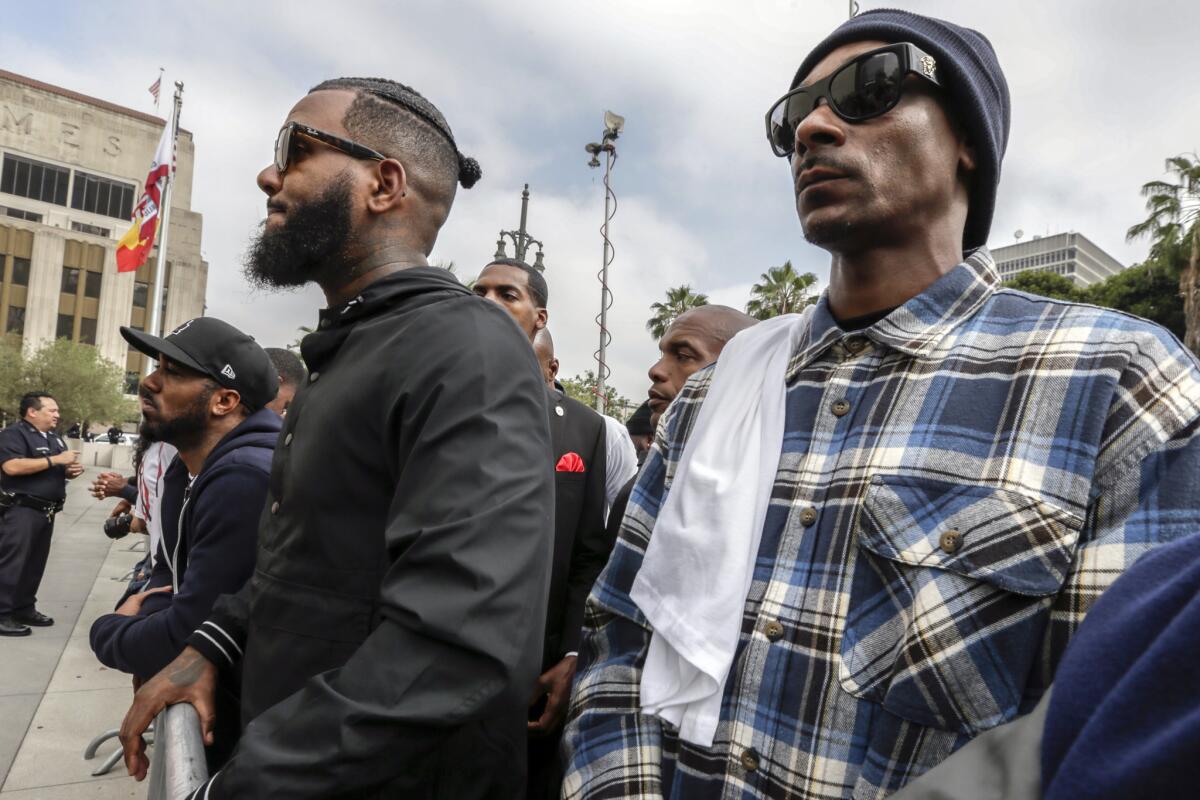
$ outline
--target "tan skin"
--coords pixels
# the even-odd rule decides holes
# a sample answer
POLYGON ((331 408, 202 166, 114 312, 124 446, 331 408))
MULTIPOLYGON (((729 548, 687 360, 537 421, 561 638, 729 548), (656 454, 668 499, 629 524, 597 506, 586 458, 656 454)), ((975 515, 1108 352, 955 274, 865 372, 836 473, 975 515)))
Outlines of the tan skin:
MULTIPOLYGON (((380 161, 356 159, 326 145, 299 136, 286 172, 281 175, 272 163, 257 176, 258 187, 267 195, 267 229, 284 224, 289 204, 308 202, 319 196, 336 176, 349 175, 352 181, 351 218, 355 244, 351 257, 356 267, 353 277, 320 286, 330 307, 347 302, 372 283, 402 269, 424 265, 448 206, 425 198, 410 185, 403 164, 393 157, 380 161)), ((149 770, 142 733, 165 705, 188 701, 197 709, 206 745, 213 742, 212 726, 215 714, 213 700, 217 668, 193 648, 186 646, 179 657, 138 689, 135 699, 120 728, 126 770, 140 782, 149 770)), ((326 90, 305 95, 293 108, 284 122, 295 120, 328 133, 354 140, 341 122, 356 95, 349 90, 326 90)))
MULTIPOLYGON (((66 467, 66 478, 73 479, 83 473, 83 466, 78 463, 79 452, 68 450, 50 457, 48 465, 46 457, 8 459, 0 468, 4 473, 12 477, 35 474, 50 468, 50 464, 66 467)), ((37 409, 31 408, 26 412, 25 420, 40 432, 47 433, 57 427, 60 417, 58 403, 52 398, 44 397, 40 399, 41 407, 37 409)))
MULTIPOLYGON (((552 339, 544 331, 548 317, 547 310, 536 303, 528 288, 528 276, 522 269, 508 265, 492 264, 483 269, 473 286, 473 291, 478 295, 505 308, 532 342, 548 386, 552 389, 559 363, 554 356, 552 339)), ((537 678, 529 704, 531 708, 545 697, 545 707, 538 719, 527 723, 527 730, 530 735, 541 736, 550 734, 561 726, 567 711, 571 686, 576 670, 577 657, 569 654, 537 678)))
POLYGON ((526 334, 532 343, 539 330, 545 329, 549 314, 545 308, 539 307, 529 291, 527 274, 521 268, 500 264, 493 264, 485 267, 472 287, 475 294, 504 307, 526 334))
MULTIPOLYGON (((973 149, 943 108, 933 85, 909 75, 900 104, 882 116, 854 124, 842 120, 823 102, 797 126, 792 166, 798 215, 807 236, 849 225, 854 233, 834 241, 816 242, 832 254, 829 289, 829 308, 838 319, 849 319, 904 304, 962 261, 962 237, 967 214, 969 177, 976 163, 973 149)), ((801 84, 819 80, 856 55, 887 44, 879 41, 863 41, 840 46, 819 62, 801 84)))

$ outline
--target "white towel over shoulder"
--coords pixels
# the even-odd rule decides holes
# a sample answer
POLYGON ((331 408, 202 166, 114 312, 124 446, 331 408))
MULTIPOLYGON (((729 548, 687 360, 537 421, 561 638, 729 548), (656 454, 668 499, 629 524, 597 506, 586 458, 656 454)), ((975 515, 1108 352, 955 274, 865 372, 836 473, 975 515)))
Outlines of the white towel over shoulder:
POLYGON ((741 331, 725 347, 715 367, 711 382, 657 520, 630 595, 654 628, 639 688, 642 712, 657 715, 679 728, 681 739, 705 747, 711 747, 719 719, 723 691, 739 639, 741 621, 782 446, 785 423, 785 375, 790 357, 811 316, 811 307, 801 314, 777 317, 741 331))

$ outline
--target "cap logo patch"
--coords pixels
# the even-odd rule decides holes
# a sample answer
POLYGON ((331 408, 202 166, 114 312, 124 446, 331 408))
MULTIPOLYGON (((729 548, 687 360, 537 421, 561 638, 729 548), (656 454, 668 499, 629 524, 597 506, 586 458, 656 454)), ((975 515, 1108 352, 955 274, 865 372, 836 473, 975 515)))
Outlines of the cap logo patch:
POLYGON ((172 336, 177 335, 181 333, 190 327, 194 320, 188 320, 183 323, 173 330, 170 335, 172 336))
POLYGON ((232 380, 236 380, 236 373, 228 363, 221 370, 221 374, 228 378, 232 380))
POLYGON ((920 62, 921 68, 925 76, 931 78, 935 77, 936 63, 934 59, 927 55, 921 57, 920 62))

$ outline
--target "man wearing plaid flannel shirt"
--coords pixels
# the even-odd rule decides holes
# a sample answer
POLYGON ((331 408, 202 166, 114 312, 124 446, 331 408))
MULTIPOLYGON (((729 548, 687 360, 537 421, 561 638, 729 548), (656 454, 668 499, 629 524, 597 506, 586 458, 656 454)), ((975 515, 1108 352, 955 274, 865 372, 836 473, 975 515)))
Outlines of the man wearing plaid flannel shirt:
POLYGON ((1008 128, 1008 90, 990 43, 975 31, 901 11, 872 11, 844 23, 808 56, 770 121, 773 147, 790 158, 799 216, 806 238, 832 253, 829 289, 798 330, 784 376, 786 417, 777 471, 763 478, 769 497, 712 744, 698 744, 643 706, 641 680, 654 630, 631 593, 665 502, 681 485, 672 483, 714 377, 713 367, 695 374, 666 413, 632 495, 612 557, 588 600, 583 647, 564 742, 566 798, 797 799, 884 798, 944 759, 976 735, 1032 709, 1049 685, 1066 645, 1099 594, 1146 550, 1200 528, 1200 370, 1195 359, 1164 329, 1126 314, 1002 289, 985 245, 1008 128))

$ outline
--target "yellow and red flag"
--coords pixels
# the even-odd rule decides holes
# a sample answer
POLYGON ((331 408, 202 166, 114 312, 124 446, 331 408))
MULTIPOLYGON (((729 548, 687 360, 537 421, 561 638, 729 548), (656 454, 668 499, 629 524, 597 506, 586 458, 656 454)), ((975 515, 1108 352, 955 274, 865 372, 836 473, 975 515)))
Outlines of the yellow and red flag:
POLYGON ((145 184, 144 192, 134 210, 131 228, 118 243, 116 257, 119 272, 135 271, 146 261, 153 247, 158 227, 161 204, 174 169, 174 152, 173 121, 169 121, 164 130, 145 184))

